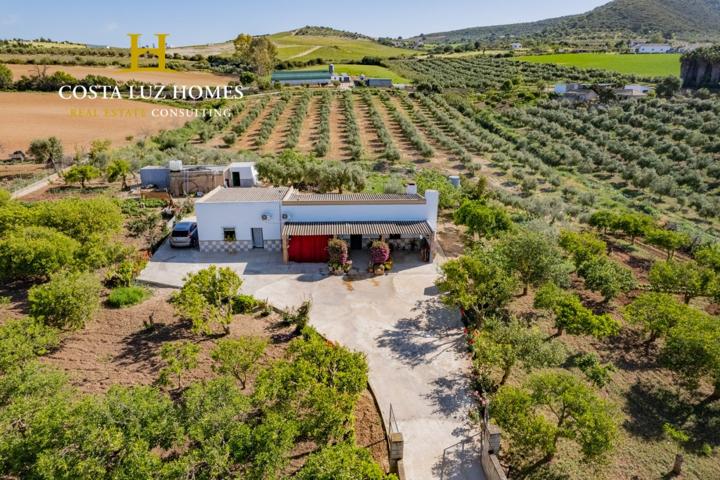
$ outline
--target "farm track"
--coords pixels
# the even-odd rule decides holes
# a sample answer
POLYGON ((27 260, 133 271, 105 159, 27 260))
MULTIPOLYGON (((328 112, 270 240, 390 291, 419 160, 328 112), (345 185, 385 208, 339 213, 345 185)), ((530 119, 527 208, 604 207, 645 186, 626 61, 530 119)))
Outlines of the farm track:
POLYGON ((402 160, 409 160, 418 163, 426 163, 426 159, 424 159, 420 153, 405 136, 397 123, 391 117, 382 101, 375 95, 372 96, 374 106, 382 118, 396 145, 400 153, 402 160))
POLYGON ((281 152, 284 148, 285 141, 288 131, 290 119, 294 116, 295 110, 300 98, 300 95, 294 95, 289 101, 279 118, 266 144, 259 148, 262 153, 274 153, 281 152))
POLYGON ((253 122, 236 144, 240 150, 257 150, 257 147, 255 143, 255 139, 259 133, 260 127, 267 116, 274 106, 280 99, 279 97, 275 97, 266 105, 262 112, 253 122))
POLYGON ((309 103, 307 113, 303 121, 303 125, 301 129, 300 137, 296 149, 302 152, 307 153, 312 151, 314 141, 317 136, 317 128, 319 121, 319 105, 320 97, 314 94, 309 103))
POLYGON ((353 107, 358 121, 359 133, 361 141, 363 146, 363 150, 366 154, 370 154, 376 157, 382 154, 385 148, 376 131, 370 119, 369 110, 362 100, 356 97, 354 97, 353 107))
POLYGON ((344 125, 344 114, 341 103, 340 96, 334 95, 331 103, 329 116, 330 136, 330 140, 328 153, 325 157, 335 160, 348 159, 347 133, 342 125, 344 125))

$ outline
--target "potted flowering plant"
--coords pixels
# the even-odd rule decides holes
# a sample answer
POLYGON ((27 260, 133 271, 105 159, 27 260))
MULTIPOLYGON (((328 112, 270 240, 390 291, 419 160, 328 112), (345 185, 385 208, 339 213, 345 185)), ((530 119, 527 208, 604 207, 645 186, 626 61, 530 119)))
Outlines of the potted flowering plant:
POLYGON ((370 250, 371 268, 376 275, 381 275, 385 273, 386 269, 386 265, 390 257, 390 249, 388 244, 381 240, 379 240, 372 243, 370 250))
POLYGON ((335 275, 341 275, 348 272, 352 266, 352 262, 348 257, 348 247, 346 242, 340 239, 334 238, 329 240, 327 249, 328 253, 328 267, 330 272, 335 275))

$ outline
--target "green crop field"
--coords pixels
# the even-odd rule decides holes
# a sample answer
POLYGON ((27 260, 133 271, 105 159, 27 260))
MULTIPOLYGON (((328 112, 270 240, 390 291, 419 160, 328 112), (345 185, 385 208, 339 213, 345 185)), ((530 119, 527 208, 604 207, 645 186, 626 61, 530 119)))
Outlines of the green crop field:
POLYGON ((646 76, 657 76, 680 75, 680 54, 614 54, 592 53, 582 53, 580 54, 566 54, 526 56, 515 57, 519 60, 534 63, 547 63, 584 68, 595 68, 608 70, 626 74, 632 74, 646 76))
POLYGON ((269 36, 278 48, 278 55, 281 60, 297 60, 304 61, 319 58, 329 61, 340 61, 359 60, 366 56, 375 56, 385 58, 389 57, 417 55, 417 51, 386 46, 367 39, 357 39, 335 36, 295 35, 291 32, 283 32, 269 36))
MULTIPOLYGON (((390 78, 395 83, 408 83, 412 82, 408 78, 404 77, 388 68, 380 66, 372 65, 342 64, 335 64, 335 71, 338 73, 346 73, 355 77, 363 74, 368 77, 381 78, 390 78)), ((325 67, 322 66, 311 66, 301 69, 304 70, 317 70, 325 67)))

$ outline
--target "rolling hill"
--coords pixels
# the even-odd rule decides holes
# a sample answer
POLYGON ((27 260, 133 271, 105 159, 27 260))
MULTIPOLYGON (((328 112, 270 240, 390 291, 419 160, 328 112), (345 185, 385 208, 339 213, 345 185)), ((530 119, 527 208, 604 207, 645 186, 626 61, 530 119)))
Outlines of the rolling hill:
POLYGON ((538 35, 548 38, 560 38, 591 33, 623 34, 627 36, 639 36, 657 33, 673 33, 677 38, 692 40, 709 40, 720 39, 720 0, 615 0, 584 14, 548 19, 534 22, 495 26, 468 28, 459 30, 423 35, 424 40, 429 43, 449 43, 470 40, 484 40, 502 36, 527 37, 538 35))
MULTIPOLYGON (((278 56, 280 60, 290 60, 305 61, 320 58, 329 62, 355 61, 361 59, 365 56, 374 56, 383 58, 416 55, 417 51, 384 45, 370 38, 360 34, 331 29, 326 27, 313 27, 307 26, 293 31, 276 33, 268 36, 278 48, 278 56)), ((232 41, 220 43, 171 48, 170 53, 178 53, 182 55, 225 55, 230 54, 235 50, 232 41)))

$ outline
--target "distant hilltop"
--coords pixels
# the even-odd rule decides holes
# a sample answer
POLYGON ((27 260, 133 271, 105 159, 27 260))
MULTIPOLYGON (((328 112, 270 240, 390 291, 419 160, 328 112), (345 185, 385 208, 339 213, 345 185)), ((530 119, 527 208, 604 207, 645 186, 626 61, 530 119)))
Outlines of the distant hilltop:
POLYGON ((500 37, 531 37, 535 36, 548 40, 557 40, 582 34, 621 34, 627 37, 650 36, 654 34, 662 36, 695 41, 710 41, 720 39, 720 0, 614 0, 587 13, 532 22, 496 26, 476 27, 438 33, 422 34, 413 38, 428 43, 450 43, 462 41, 489 40, 500 37))

